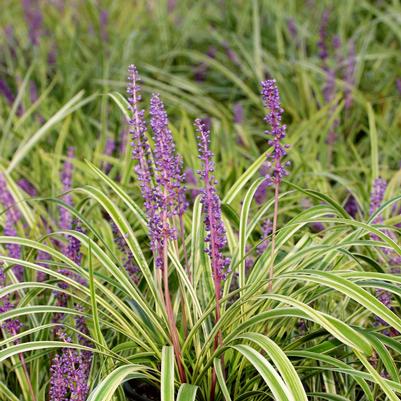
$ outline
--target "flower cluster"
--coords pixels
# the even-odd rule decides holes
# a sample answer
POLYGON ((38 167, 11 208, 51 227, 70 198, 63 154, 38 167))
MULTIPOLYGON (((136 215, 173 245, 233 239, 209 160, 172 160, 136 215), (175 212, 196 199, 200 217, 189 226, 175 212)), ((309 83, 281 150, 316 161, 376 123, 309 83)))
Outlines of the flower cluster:
POLYGON ((160 198, 161 203, 166 210, 167 217, 171 217, 175 215, 183 215, 188 205, 185 195, 184 176, 182 173, 182 157, 176 154, 174 141, 170 130, 168 127, 168 117, 163 103, 158 94, 153 94, 151 101, 150 111, 151 119, 151 126, 154 134, 155 148, 154 152, 156 172, 156 182, 159 188, 163 188, 160 198))
POLYGON ((355 218, 359 210, 359 207, 357 202, 355 198, 352 194, 350 194, 347 199, 345 203, 344 208, 346 211, 351 217, 355 218))
MULTIPOLYGON (((80 351, 70 348, 63 348, 60 354, 57 354, 53 357, 50 369, 51 377, 49 391, 49 401, 65 401, 69 400, 80 401, 85 401, 89 392, 88 379, 90 370, 92 355, 90 351, 80 351)), ((58 334, 61 340, 67 343, 72 343, 71 338, 65 335, 65 333, 59 332, 58 334)))
POLYGON ((260 256, 267 248, 269 243, 268 239, 272 232, 272 223, 269 218, 263 222, 261 229, 262 230, 261 241, 260 243, 257 247, 257 252, 260 256))
MULTIPOLYGON (((372 215, 381 205, 383 201, 385 192, 387 187, 387 184, 385 180, 379 177, 379 178, 375 179, 374 183, 373 184, 370 199, 370 214, 372 215)), ((382 222, 382 218, 383 217, 379 216, 375 219, 375 223, 377 223, 382 222)))
POLYGON ((151 124, 155 146, 154 151, 154 163, 152 163, 152 153, 146 135, 147 130, 143 109, 139 110, 139 103, 141 99, 138 74, 135 65, 130 65, 129 70, 129 82, 128 89, 130 109, 132 117, 129 123, 132 137, 133 157, 138 162, 135 169, 140 185, 148 220, 148 225, 151 247, 155 255, 156 265, 162 267, 161 253, 168 240, 177 238, 176 229, 170 220, 175 216, 182 216, 188 205, 185 195, 184 178, 182 172, 182 159, 176 152, 172 134, 168 126, 168 118, 163 104, 158 93, 152 96, 150 108, 151 124))
POLYGON ((126 270, 132 281, 137 284, 139 281, 138 272, 139 274, 139 267, 135 264, 133 255, 128 246, 126 242, 118 229, 117 225, 113 222, 111 225, 114 239, 119 250, 123 253, 124 257, 123 263, 126 270))
POLYGON ((266 178, 268 185, 279 185, 283 178, 288 175, 286 168, 289 164, 289 162, 283 164, 282 161, 283 157, 287 154, 286 150, 289 146, 282 143, 282 142, 286 135, 286 125, 281 122, 283 111, 281 107, 279 93, 275 79, 261 82, 262 89, 261 93, 263 98, 264 106, 269 109, 269 113, 265 117, 264 121, 270 125, 270 130, 264 131, 273 138, 268 141, 269 146, 273 147, 272 152, 267 156, 268 162, 268 168, 272 169, 271 175, 266 174, 266 178))
POLYGON ((152 178, 153 170, 151 163, 151 152, 146 133, 146 124, 144 116, 145 111, 139 108, 139 103, 141 100, 140 86, 139 85, 140 78, 135 65, 130 65, 128 69, 128 79, 129 83, 127 89, 129 105, 129 109, 131 113, 131 118, 128 122, 130 128, 132 151, 133 159, 137 161, 135 170, 140 186, 142 196, 144 200, 144 205, 148 219, 148 224, 149 234, 151 241, 151 247, 154 252, 157 251, 157 241, 159 232, 160 222, 157 213, 157 203, 154 195, 152 178))
POLYGON ((196 129, 198 133, 198 141, 199 157, 202 162, 202 168, 199 172, 200 176, 204 183, 204 187, 201 194, 201 200, 204 210, 205 215, 204 220, 205 226, 207 233, 205 240, 208 244, 206 252, 211 258, 214 279, 219 281, 225 278, 228 272, 227 266, 229 265, 230 259, 223 256, 222 250, 226 245, 227 241, 225 229, 222 221, 220 200, 217 194, 215 185, 217 183, 214 176, 214 170, 213 153, 209 150, 210 140, 210 132, 201 120, 197 119, 195 122, 196 129))

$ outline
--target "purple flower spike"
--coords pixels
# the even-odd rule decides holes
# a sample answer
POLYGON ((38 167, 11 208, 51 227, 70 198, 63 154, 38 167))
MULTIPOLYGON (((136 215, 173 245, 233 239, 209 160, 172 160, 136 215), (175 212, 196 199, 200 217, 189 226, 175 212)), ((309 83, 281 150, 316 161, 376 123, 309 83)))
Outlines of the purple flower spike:
POLYGON ((188 206, 185 196, 184 177, 182 173, 182 158, 176 154, 174 141, 171 132, 168 127, 168 118, 164 106, 158 94, 153 94, 151 101, 150 112, 152 129, 154 133, 155 147, 154 151, 156 171, 156 182, 160 187, 164 188, 163 199, 163 204, 167 208, 166 212, 168 217, 176 215, 182 216, 188 206))
POLYGON ((103 9, 104 10, 101 10, 99 18, 100 25, 100 29, 101 37, 103 42, 107 42, 108 40, 108 31, 109 15, 107 10, 103 9))
POLYGON ((296 23, 294 19, 293 18, 289 18, 287 21, 287 27, 291 37, 294 41, 297 41, 298 39, 298 31, 296 23))
POLYGON ((37 85, 36 85, 35 81, 30 81, 30 100, 32 104, 36 102, 38 99, 39 98, 38 93, 37 85))
MULTIPOLYGON (((162 225, 158 208, 160 197, 158 191, 153 189, 153 167, 151 163, 151 152, 146 133, 147 128, 144 117, 144 110, 139 108, 139 103, 141 100, 140 88, 139 84, 140 78, 135 65, 130 65, 128 69, 128 78, 129 82, 127 92, 129 96, 128 100, 130 105, 129 109, 131 112, 131 120, 129 120, 130 132, 132 139, 132 153, 133 159, 137 161, 135 170, 139 183, 148 220, 148 226, 151 249, 156 254, 160 249, 160 243, 162 236, 162 225)), ((160 266, 160 259, 156 256, 156 263, 160 266)))
POLYGON ((194 172, 191 168, 187 168, 184 173, 185 181, 187 185, 190 189, 189 193, 192 200, 193 202, 196 198, 201 192, 198 187, 198 182, 195 176, 194 172))
POLYGON ((332 103, 330 102, 334 99, 335 93, 335 88, 336 90, 335 83, 335 78, 336 80, 335 72, 334 70, 330 68, 325 68, 326 74, 326 80, 325 85, 323 89, 323 94, 325 103, 332 103))
MULTIPOLYGON (((16 98, 10 87, 8 85, 6 81, 2 79, 0 79, 0 93, 5 99, 9 106, 13 106, 14 103, 16 98)), ((17 116, 21 116, 24 112, 24 107, 20 104, 19 104, 16 111, 17 116)))
POLYGON ((286 135, 286 126, 281 122, 283 110, 281 107, 279 92, 275 80, 266 80, 261 83, 262 89, 261 93, 263 98, 264 105, 269 111, 264 120, 270 125, 270 130, 266 130, 265 133, 273 137, 267 142, 273 149, 271 153, 267 156, 268 162, 267 168, 271 168, 272 172, 270 177, 267 173, 266 178, 269 185, 279 185, 283 178, 288 175, 288 173, 285 167, 289 165, 289 162, 282 164, 282 159, 287 154, 286 149, 290 146, 282 144, 282 142, 286 135))
POLYGON ((328 27, 330 15, 330 11, 326 8, 323 13, 319 30, 319 39, 318 44, 319 52, 319 56, 322 61, 326 61, 328 57, 327 39, 328 37, 328 27))
POLYGON ((204 187, 202 190, 201 200, 205 213, 204 221, 207 234, 205 241, 209 244, 205 252, 210 256, 212 264, 213 276, 215 281, 219 282, 225 278, 228 272, 227 267, 230 261, 229 259, 223 256, 222 251, 226 245, 227 241, 226 236, 225 229, 222 221, 220 200, 217 194, 215 186, 216 182, 214 175, 214 162, 212 161, 213 155, 209 148, 210 140, 210 132, 199 118, 195 122, 196 129, 198 133, 198 141, 199 157, 202 162, 202 169, 199 173, 204 183, 204 187))
POLYGON ((401 78, 398 78, 396 81, 396 86, 399 93, 401 96, 401 78))
POLYGON ((257 247, 257 254, 260 255, 264 253, 264 252, 267 248, 269 244, 269 242, 268 238, 272 232, 272 222, 268 219, 266 220, 265 220, 261 227, 262 231, 261 240, 262 241, 257 247))
MULTIPOLYGON (((105 147, 104 151, 104 155, 107 156, 112 156, 116 146, 115 142, 113 138, 107 138, 105 147)), ((110 163, 106 163, 104 167, 105 173, 107 174, 109 173, 111 169, 111 165, 110 163)))
POLYGON ((222 43, 222 47, 223 47, 228 58, 234 65, 239 66, 240 66, 240 62, 239 58, 237 54, 231 47, 228 42, 224 41, 222 43))
POLYGON ((267 195, 267 190, 268 188, 271 184, 271 182, 269 178, 268 178, 264 180, 263 180, 258 187, 255 192, 254 198, 257 204, 260 205, 264 203, 266 199, 267 195))
MULTIPOLYGON (((67 192, 71 190, 72 186, 72 175, 73 169, 72 160, 74 157, 74 147, 69 147, 68 150, 67 159, 64 164, 63 169, 61 176, 61 179, 63 187, 63 192, 67 192)), ((60 209, 60 229, 67 230, 71 228, 72 219, 71 215, 69 211, 62 206, 60 209)), ((72 206, 72 197, 70 193, 66 193, 63 197, 64 202, 68 205, 72 206)))
MULTIPOLYGON (((80 241, 75 237, 73 236, 68 236, 68 244, 65 251, 65 255, 77 264, 80 265, 82 260, 81 245, 80 241)), ((81 226, 78 222, 74 222, 75 228, 75 230, 81 233, 83 233, 82 227, 81 226)))
MULTIPOLYGON (((207 73, 209 69, 209 67, 207 63, 203 62, 199 64, 195 70, 194 77, 195 75, 195 80, 199 82, 205 81, 207 77, 207 73)), ((217 53, 217 49, 214 47, 210 46, 206 54, 209 58, 213 59, 215 58, 217 53)))
POLYGON ((354 218, 355 218, 359 210, 359 207, 357 202, 354 196, 350 194, 344 206, 344 208, 349 215, 354 218))
POLYGON ((372 188, 370 202, 370 214, 372 214, 380 207, 382 202, 384 198, 384 194, 386 190, 387 186, 387 184, 385 180, 379 177, 380 178, 375 179, 372 188))
POLYGON ((37 191, 33 184, 28 180, 24 178, 21 178, 17 183, 20 188, 30 196, 33 197, 37 196, 37 191))
POLYGON ((26 22, 28 26, 30 40, 32 45, 35 46, 39 45, 39 40, 42 33, 43 18, 41 13, 39 1, 37 0, 22 0, 22 3, 25 16, 26 22))
POLYGON ((12 91, 5 80, 1 79, 0 80, 0 92, 3 96, 9 105, 10 105, 11 107, 15 100, 15 97, 12 91))
POLYGON ((137 284, 139 281, 139 269, 136 265, 131 251, 128 246, 125 240, 118 229, 114 221, 111 225, 112 230, 114 239, 117 246, 119 250, 123 253, 124 257, 123 262, 125 268, 132 281, 137 284))
POLYGON ((355 46, 353 41, 350 41, 349 46, 348 58, 346 67, 345 76, 346 87, 344 92, 345 100, 345 108, 350 109, 352 105, 352 89, 355 84, 355 73, 356 63, 355 46))
POLYGON ((241 103, 240 102, 236 102, 233 107, 234 121, 235 124, 242 124, 244 120, 244 109, 241 103))

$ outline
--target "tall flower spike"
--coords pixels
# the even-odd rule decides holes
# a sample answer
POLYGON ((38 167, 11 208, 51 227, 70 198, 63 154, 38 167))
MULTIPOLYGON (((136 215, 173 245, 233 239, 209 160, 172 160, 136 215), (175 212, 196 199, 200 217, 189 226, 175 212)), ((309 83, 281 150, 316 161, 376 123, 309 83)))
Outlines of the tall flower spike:
POLYGON ((202 190, 201 201, 203 205, 205 216, 204 221, 207 232, 205 240, 209 245, 205 251, 211 258, 214 280, 219 281, 226 278, 228 264, 230 260, 222 255, 222 251, 227 242, 225 229, 222 221, 220 200, 217 194, 215 186, 216 182, 214 175, 214 164, 212 160, 214 154, 209 150, 210 138, 210 132, 201 120, 197 119, 195 124, 198 134, 198 141, 199 157, 202 162, 202 169, 199 173, 204 183, 204 187, 202 190))
MULTIPOLYGON (((74 147, 68 147, 67 158, 64 164, 62 173, 61 178, 63 188, 63 192, 67 192, 71 190, 72 184, 72 177, 73 169, 72 160, 74 157, 74 147)), ((71 228, 72 221, 72 217, 70 212, 66 208, 62 207, 60 209, 60 227, 65 230, 67 230, 71 228)), ((63 197, 65 203, 70 206, 72 205, 72 197, 70 193, 66 193, 63 197)))
POLYGON ((282 115, 284 110, 281 108, 279 92, 275 80, 265 80, 261 83, 262 89, 261 93, 262 95, 264 106, 269 109, 269 111, 264 120, 270 125, 270 129, 264 132, 272 137, 267 143, 274 148, 272 151, 267 157, 268 161, 268 167, 271 168, 271 176, 265 175, 269 185, 279 185, 283 178, 288 175, 288 173, 285 167, 289 165, 289 161, 283 165, 282 161, 283 157, 287 154, 286 150, 289 146, 282 143, 286 135, 286 125, 281 123, 282 115))
POLYGON ((164 194, 162 194, 162 204, 166 209, 168 217, 176 215, 183 215, 188 205, 185 196, 184 176, 182 172, 182 158, 176 154, 174 141, 170 130, 168 127, 168 117, 163 103, 158 94, 154 94, 151 99, 150 113, 151 117, 151 126, 154 133, 155 147, 154 151, 156 172, 156 183, 162 188, 164 188, 164 194))
POLYGON ((325 62, 328 57, 327 41, 328 33, 328 27, 330 15, 329 9, 325 9, 322 17, 321 22, 319 29, 319 42, 318 40, 319 55, 320 59, 325 62))
POLYGON ((162 225, 159 212, 160 192, 157 188, 153 189, 153 167, 151 163, 151 151, 146 134, 147 129, 144 115, 145 111, 139 108, 139 104, 141 100, 140 88, 139 84, 140 78, 135 65, 130 65, 128 69, 128 78, 129 82, 127 92, 129 96, 128 100, 130 105, 129 109, 131 112, 131 118, 128 122, 130 128, 132 151, 133 159, 137 161, 135 169, 144 201, 144 205, 148 219, 148 226, 151 248, 155 255, 156 264, 160 267, 160 257, 156 254, 160 253, 160 249, 162 238, 162 225))
POLYGON ((264 120, 271 128, 265 132, 272 137, 267 143, 274 149, 267 155, 268 167, 271 171, 271 175, 266 174, 265 185, 274 185, 274 209, 272 230, 271 243, 271 255, 270 264, 268 268, 269 282, 269 291, 272 291, 273 281, 273 274, 275 250, 275 238, 278 218, 279 196, 279 190, 282 179, 289 174, 284 166, 289 166, 289 161, 283 165, 282 160, 286 153, 286 149, 290 146, 282 143, 286 134, 286 125, 281 123, 282 115, 284 110, 281 108, 279 92, 275 80, 267 80, 261 83, 262 89, 261 93, 264 105, 269 111, 264 120))
POLYGON ((42 33, 43 17, 40 9, 40 5, 38 0, 22 0, 22 3, 26 21, 28 27, 29 33, 29 37, 32 45, 35 46, 39 45, 40 37, 42 33))
POLYGON ((356 62, 355 45, 352 39, 349 43, 349 47, 348 56, 345 74, 345 79, 346 85, 344 93, 345 99, 345 108, 350 109, 352 105, 353 100, 352 95, 352 89, 355 84, 355 76, 356 62))

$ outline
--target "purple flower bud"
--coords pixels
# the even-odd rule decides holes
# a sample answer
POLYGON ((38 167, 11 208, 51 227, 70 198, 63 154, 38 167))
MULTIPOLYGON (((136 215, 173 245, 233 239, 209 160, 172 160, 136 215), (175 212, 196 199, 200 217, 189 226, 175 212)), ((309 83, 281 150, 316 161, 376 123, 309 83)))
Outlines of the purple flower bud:
POLYGON ((132 253, 123 237, 117 227, 114 221, 111 226, 115 242, 118 248, 124 255, 123 264, 128 274, 133 282, 137 284, 139 281, 139 269, 136 265, 132 253))
POLYGON ((235 124, 242 124, 244 120, 244 110, 242 105, 240 102, 236 102, 233 107, 234 121, 235 124))
POLYGON ((268 162, 271 163, 271 175, 265 174, 269 184, 279 185, 283 178, 289 174, 282 163, 282 159, 286 156, 288 145, 284 145, 282 142, 286 135, 286 126, 281 122, 283 110, 281 107, 279 92, 275 80, 266 80, 261 83, 262 87, 261 93, 263 98, 264 105, 269 111, 264 120, 270 127, 270 129, 264 132, 272 137, 267 143, 274 148, 272 151, 267 157, 268 162))
POLYGON ((43 23, 43 19, 40 7, 39 0, 22 0, 22 3, 26 22, 28 27, 30 40, 32 45, 35 46, 39 45, 39 40, 42 33, 43 23))
POLYGON ((350 109, 352 105, 352 89, 355 84, 355 73, 356 63, 355 46, 353 41, 350 41, 349 46, 348 56, 345 74, 345 81, 346 85, 344 93, 345 99, 345 108, 350 109))
POLYGON ((257 204, 259 205, 263 204, 266 200, 267 194, 267 189, 271 184, 270 178, 266 178, 266 179, 262 181, 255 192, 254 198, 257 204))
POLYGON ((100 19, 100 27, 101 39, 104 41, 102 42, 107 42, 108 40, 108 29, 109 15, 107 10, 103 9, 100 12, 99 21, 100 19))
POLYGON ((198 182, 195 176, 194 172, 191 168, 187 168, 184 173, 185 179, 185 181, 187 185, 190 189, 190 195, 193 202, 196 198, 201 192, 199 188, 198 187, 198 182))
MULTIPOLYGON (((115 142, 113 138, 107 138, 105 147, 104 151, 104 155, 107 156, 112 156, 116 146, 115 142)), ((109 173, 111 169, 111 165, 110 163, 106 163, 104 166, 104 170, 107 175, 109 173)))
POLYGON ((38 92, 37 87, 35 81, 30 80, 30 99, 31 103, 35 103, 38 99, 38 92))
POLYGON ((30 196, 33 197, 37 196, 37 191, 33 184, 28 180, 24 178, 22 178, 17 182, 18 186, 30 196))
POLYGON ((12 91, 5 80, 1 79, 0 80, 0 92, 3 96, 9 105, 12 106, 15 100, 15 97, 12 91))
MULTIPOLYGON (((196 81, 200 82, 205 81, 209 67, 207 63, 205 62, 201 62, 197 67, 194 74, 195 78, 196 81)), ((214 47, 210 46, 208 49, 207 53, 206 53, 209 58, 213 59, 215 58, 217 53, 217 49, 214 47)))
POLYGON ((175 10, 176 6, 176 0, 168 0, 168 13, 170 14, 175 10))
POLYGON ((328 27, 330 15, 329 9, 325 9, 323 13, 319 30, 319 42, 318 40, 319 55, 320 59, 325 62, 328 57, 327 39, 328 35, 328 27))
MULTIPOLYGON (((73 168, 72 161, 74 157, 74 148, 69 146, 68 151, 67 158, 64 164, 62 173, 61 174, 61 180, 63 188, 63 192, 67 192, 71 190, 72 186, 72 176, 73 168)), ((71 228, 72 219, 71 215, 69 211, 63 207, 60 207, 60 229, 67 230, 71 228)), ((63 197, 64 202, 68 205, 72 206, 72 197, 70 193, 66 193, 63 197)))
POLYGON ((231 48, 228 42, 224 41, 222 42, 222 46, 224 49, 226 54, 229 59, 234 65, 238 66, 240 65, 240 61, 238 56, 236 52, 231 48))
POLYGON ((387 184, 385 180, 379 177, 380 178, 375 179, 372 188, 370 200, 370 213, 371 215, 380 207, 382 202, 384 198, 384 194, 386 190, 387 186, 387 184))
POLYGON ((396 81, 396 86, 399 93, 401 96, 401 78, 398 78, 396 81))
POLYGON ((53 45, 50 50, 47 58, 48 64, 52 66, 56 64, 57 58, 57 49, 56 45, 53 45))
POLYGON ((264 252, 267 248, 269 244, 269 242, 268 238, 272 232, 272 224, 269 218, 263 222, 261 229, 262 229, 261 242, 257 247, 257 253, 260 255, 264 253, 264 252))
POLYGON ((297 42, 298 40, 298 32, 296 24, 294 19, 293 18, 289 18, 287 21, 287 25, 288 31, 289 32, 292 39, 297 42))
POLYGON ((354 218, 355 218, 359 210, 359 207, 355 198, 352 194, 350 194, 347 199, 345 203, 344 208, 349 215, 354 218))

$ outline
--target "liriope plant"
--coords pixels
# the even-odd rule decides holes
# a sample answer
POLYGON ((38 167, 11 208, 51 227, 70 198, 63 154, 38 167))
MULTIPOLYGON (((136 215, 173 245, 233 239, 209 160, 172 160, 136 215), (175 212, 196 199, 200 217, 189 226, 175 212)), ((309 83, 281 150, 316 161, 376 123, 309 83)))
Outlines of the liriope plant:
MULTIPOLYGON (((50 213, 39 214, 41 199, 24 200, 8 173, 3 173, 2 219, 7 223, 11 216, 14 229, 0 237, 3 279, 0 297, 4 309, 0 317, 2 328, 0 362, 3 367, 0 392, 5 400, 87 399, 93 401, 135 399, 144 383, 159 390, 162 401, 211 400, 398 400, 400 391, 398 355, 401 351, 397 338, 401 329, 401 320, 398 316, 401 278, 388 272, 389 258, 401 255, 396 226, 386 225, 384 219, 401 199, 399 195, 384 202, 382 191, 373 190, 371 215, 364 219, 353 218, 338 202, 320 191, 301 188, 285 178, 280 166, 282 154, 274 159, 272 182, 282 188, 260 205, 254 204, 255 193, 267 177, 253 179, 271 151, 260 156, 224 194, 219 195, 213 175, 213 156, 209 147, 210 131, 203 120, 195 121, 199 136, 202 191, 188 210, 182 187, 181 158, 175 153, 166 113, 158 95, 152 96, 151 125, 154 137, 149 138, 140 102, 137 71, 133 65, 130 69, 129 99, 115 98, 130 120, 137 181, 144 203, 139 202, 122 186, 88 160, 86 169, 99 183, 71 189, 68 181, 62 199, 49 199, 68 223, 53 231, 50 213), (79 361, 84 353, 90 356, 90 372, 85 371, 85 384, 78 388, 79 361), (306 197, 317 204, 301 211, 293 204, 306 197), (393 295, 388 306, 376 295, 378 291, 393 295), (261 232, 269 218, 275 221, 275 229, 261 232), (320 222, 319 230, 313 234, 309 228, 320 222), (57 370, 60 365, 74 370, 57 370)), ((262 87, 273 92, 275 107, 280 108, 276 83, 270 82, 262 87)), ((274 135, 274 126, 278 121, 266 118, 274 135)))

